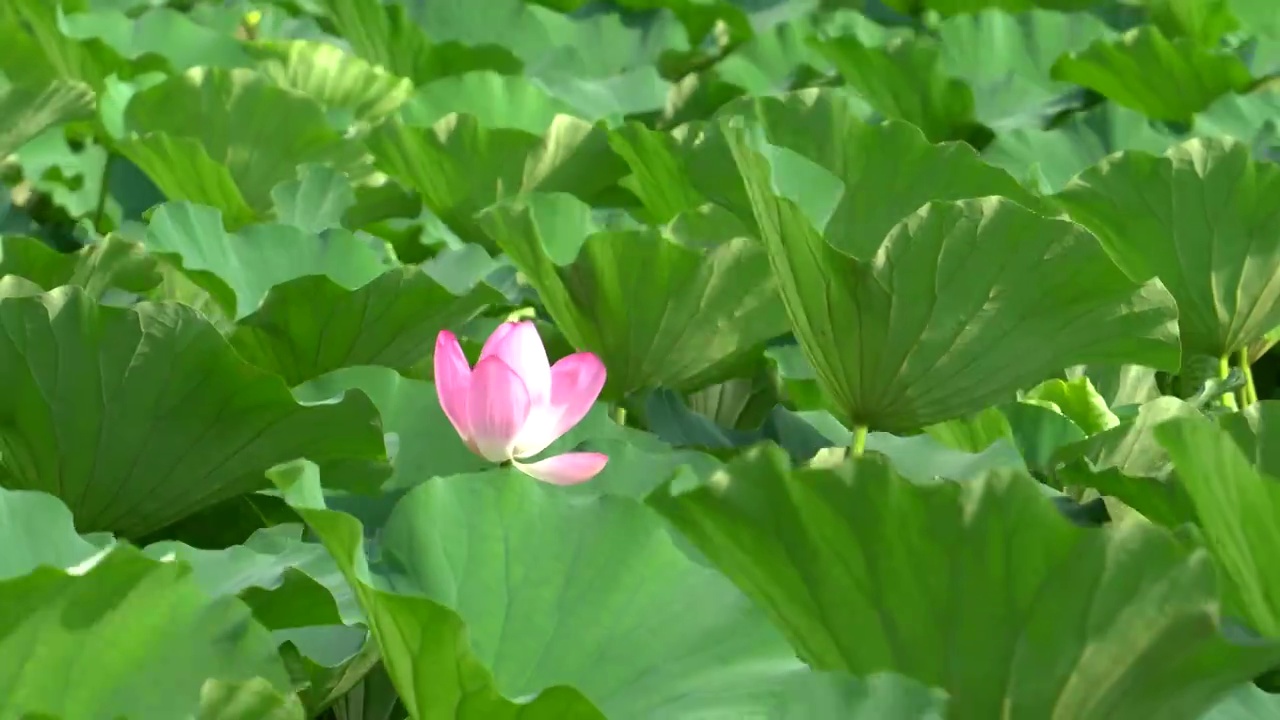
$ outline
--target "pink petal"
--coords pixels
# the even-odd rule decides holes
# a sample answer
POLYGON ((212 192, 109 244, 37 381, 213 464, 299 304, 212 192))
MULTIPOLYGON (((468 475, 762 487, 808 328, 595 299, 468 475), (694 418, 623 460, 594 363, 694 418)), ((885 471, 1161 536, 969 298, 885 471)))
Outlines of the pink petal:
POLYGON ((434 356, 434 379, 440 404, 447 418, 464 441, 468 442, 471 435, 468 419, 467 406, 472 376, 471 369, 456 337, 451 331, 443 330, 438 335, 434 356))
POLYGON ((538 454, 580 422, 590 410, 603 388, 606 378, 606 370, 602 361, 594 353, 580 352, 562 358, 551 369, 551 397, 549 406, 544 412, 536 413, 533 422, 529 423, 516 448, 516 457, 527 457, 538 454))
POLYGON ((554 456, 531 464, 512 463, 521 471, 540 481, 558 485, 571 485, 581 483, 591 479, 601 472, 607 463, 608 457, 602 453, 590 452, 573 452, 554 456))
POLYGON ((530 413, 530 401, 528 392, 520 377, 497 356, 480 359, 472 373, 467 408, 471 440, 479 454, 494 463, 511 459, 514 444, 530 413))
POLYGON ((494 349, 497 345, 518 323, 509 321, 499 324, 486 340, 481 352, 481 358, 494 354, 494 349))
POLYGON ((529 393, 530 401, 533 407, 543 406, 550 400, 552 381, 549 361, 542 341, 532 320, 500 325, 487 340, 481 352, 481 359, 493 356, 501 358, 523 381, 529 393))

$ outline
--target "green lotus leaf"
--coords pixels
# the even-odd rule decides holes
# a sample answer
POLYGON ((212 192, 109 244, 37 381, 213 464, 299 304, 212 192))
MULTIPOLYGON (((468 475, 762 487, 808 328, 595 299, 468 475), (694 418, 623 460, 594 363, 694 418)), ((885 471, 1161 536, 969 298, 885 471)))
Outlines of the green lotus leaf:
POLYGON ((264 472, 277 463, 300 456, 311 457, 331 468, 339 484, 361 487, 376 486, 384 476, 385 450, 375 407, 364 397, 354 393, 333 404, 306 406, 296 403, 281 379, 245 363, 199 313, 181 304, 142 303, 130 309, 100 306, 71 286, 35 297, 0 298, 0 378, 8 389, 0 403, 0 486, 49 492, 69 504, 80 532, 111 531, 128 538, 137 538, 220 501, 267 485, 264 472))
POLYGON ((811 667, 859 674, 888 669, 949 692, 952 718, 1135 717, 1199 718, 1221 696, 1277 662, 1280 644, 1231 642, 1220 632, 1215 567, 1206 550, 1189 549, 1166 531, 1145 522, 1105 529, 1081 528, 1062 517, 1035 482, 1021 472, 997 471, 967 482, 913 482, 902 478, 884 458, 863 458, 828 468, 791 469, 782 450, 766 446, 737 460, 705 482, 673 481, 649 499, 705 556, 766 610, 811 667))

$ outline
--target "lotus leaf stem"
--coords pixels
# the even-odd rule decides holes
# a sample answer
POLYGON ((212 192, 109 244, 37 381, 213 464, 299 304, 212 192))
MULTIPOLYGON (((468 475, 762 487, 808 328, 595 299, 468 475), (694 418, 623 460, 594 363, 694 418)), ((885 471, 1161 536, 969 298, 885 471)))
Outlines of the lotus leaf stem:
POLYGON ((869 430, 867 426, 862 424, 856 424, 853 429, 853 436, 850 448, 851 457, 860 457, 864 454, 866 442, 869 430))
POLYGON ((1247 345, 1239 350, 1238 359, 1245 381, 1245 385, 1241 390, 1241 403, 1242 407, 1247 407, 1258 402, 1256 387, 1254 383, 1249 355, 1249 349, 1247 345))
MULTIPOLYGON (((1226 379, 1230 372, 1229 355, 1224 355, 1220 357, 1219 366, 1219 379, 1226 379)), ((1227 392, 1222 395, 1222 401, 1224 406, 1230 410, 1234 410, 1238 409, 1236 399, 1234 392, 1227 392)))

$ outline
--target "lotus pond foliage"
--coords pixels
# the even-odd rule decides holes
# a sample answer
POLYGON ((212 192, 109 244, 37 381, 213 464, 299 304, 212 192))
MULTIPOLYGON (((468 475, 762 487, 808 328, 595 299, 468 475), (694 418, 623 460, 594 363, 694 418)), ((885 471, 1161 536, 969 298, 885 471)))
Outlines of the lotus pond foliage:
POLYGON ((0 15, 0 720, 1273 720, 1280 717, 1280 291, 1280 12, 1265 0, 4 0, 0 15))

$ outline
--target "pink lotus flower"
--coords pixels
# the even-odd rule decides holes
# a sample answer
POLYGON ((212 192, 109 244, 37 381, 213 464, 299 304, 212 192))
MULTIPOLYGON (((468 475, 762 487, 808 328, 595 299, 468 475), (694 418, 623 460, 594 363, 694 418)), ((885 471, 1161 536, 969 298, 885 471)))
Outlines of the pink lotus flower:
POLYGON ((434 359, 435 382, 442 409, 470 450, 493 462, 512 461, 517 468, 536 479, 562 486, 584 482, 598 474, 607 463, 607 455, 591 452, 570 452, 528 464, 517 461, 540 453, 584 418, 601 391, 607 375, 601 359, 586 351, 567 356, 551 366, 533 321, 501 324, 486 341, 474 370, 470 368, 455 335, 447 330, 439 332, 434 359))

